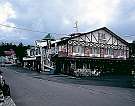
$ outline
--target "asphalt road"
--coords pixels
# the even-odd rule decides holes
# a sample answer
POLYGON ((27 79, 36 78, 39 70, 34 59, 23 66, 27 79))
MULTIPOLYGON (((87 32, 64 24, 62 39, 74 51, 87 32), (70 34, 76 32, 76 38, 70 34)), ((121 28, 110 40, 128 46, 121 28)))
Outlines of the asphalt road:
MULTIPOLYGON (((12 98, 16 104, 16 106, 135 106, 135 89, 127 88, 114 87, 104 86, 99 86, 88 84, 71 83, 64 83, 64 80, 60 82, 61 81, 55 81, 58 79, 52 76, 51 77, 46 75, 40 75, 36 73, 30 72, 26 72, 24 73, 18 69, 2 68, 3 73, 6 80, 10 86, 11 88, 11 92, 12 98)), ((63 77, 63 79, 68 79, 65 77, 63 77)), ((73 78, 74 82, 76 81, 73 78)))

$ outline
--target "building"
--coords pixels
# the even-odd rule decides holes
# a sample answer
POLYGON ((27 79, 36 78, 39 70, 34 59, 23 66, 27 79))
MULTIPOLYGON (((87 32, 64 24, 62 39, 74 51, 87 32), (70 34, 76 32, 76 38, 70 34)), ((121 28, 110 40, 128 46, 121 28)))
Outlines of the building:
POLYGON ((29 49, 27 49, 27 57, 24 57, 23 60, 23 64, 24 68, 28 68, 32 70, 35 70, 39 72, 41 69, 41 57, 40 48, 39 48, 35 46, 34 48, 34 46, 29 49))
POLYGON ((52 67, 50 65, 50 61, 48 60, 49 58, 45 56, 49 56, 47 54, 51 53, 50 52, 46 50, 50 49, 48 48, 51 43, 55 41, 53 40, 55 39, 51 38, 51 35, 49 33, 46 37, 41 40, 36 40, 35 42, 35 46, 33 46, 29 49, 27 49, 27 57, 24 57, 23 59, 24 67, 29 68, 33 70, 35 70, 39 72, 42 71, 49 71, 48 68, 46 70, 46 66, 48 67, 52 67), (49 63, 46 63, 47 62, 49 63))
POLYGON ((16 62, 17 60, 15 51, 12 49, 11 49, 7 51, 4 51, 5 63, 10 64, 16 64, 16 62))
POLYGON ((41 51, 40 55, 41 59, 41 70, 45 71, 46 69, 55 70, 56 73, 62 73, 71 75, 82 76, 93 76, 91 75, 97 76, 106 73, 126 73, 129 67, 128 64, 129 53, 129 49, 128 42, 127 42, 111 31, 108 28, 104 27, 103 28, 97 29, 93 31, 85 33, 74 33, 67 37, 61 38, 62 39, 57 41, 53 41, 50 39, 45 39, 41 41, 37 42, 37 44, 39 47, 41 51))

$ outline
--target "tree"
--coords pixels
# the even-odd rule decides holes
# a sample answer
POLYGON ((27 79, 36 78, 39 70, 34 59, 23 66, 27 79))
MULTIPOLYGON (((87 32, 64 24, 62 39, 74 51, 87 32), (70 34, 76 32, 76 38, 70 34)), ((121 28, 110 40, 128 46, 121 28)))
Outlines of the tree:
POLYGON ((12 49, 13 50, 15 51, 16 55, 16 56, 19 60, 21 63, 23 59, 23 57, 27 56, 26 55, 26 51, 29 47, 30 49, 30 45, 24 46, 23 43, 21 43, 18 45, 17 45, 10 43, 3 43, 3 41, 0 45, 0 56, 4 56, 4 51, 8 51, 12 49))
POLYGON ((20 62, 24 61, 23 60, 23 56, 24 57, 27 55, 26 50, 31 46, 24 46, 21 42, 16 48, 15 53, 16 51, 16 55, 20 62))

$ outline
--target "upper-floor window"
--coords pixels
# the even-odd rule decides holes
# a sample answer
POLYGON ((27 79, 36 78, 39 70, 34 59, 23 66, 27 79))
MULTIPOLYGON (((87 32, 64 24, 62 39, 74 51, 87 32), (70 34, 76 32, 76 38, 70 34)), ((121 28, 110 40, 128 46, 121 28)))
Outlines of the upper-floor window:
POLYGON ((39 47, 38 49, 38 53, 41 54, 41 51, 39 47))
POLYGON ((33 56, 34 54, 34 50, 30 50, 30 56, 33 56))
POLYGON ((59 51, 66 52, 67 52, 67 46, 65 45, 61 45, 63 46, 59 46, 59 51))
POLYGON ((120 55, 123 56, 124 54, 124 50, 120 50, 120 55))
POLYGON ((35 53, 37 55, 42 54, 40 52, 40 48, 38 48, 40 47, 36 48, 35 53))
POLYGON ((94 47, 93 49, 92 47, 92 54, 99 54, 100 53, 99 50, 100 52, 99 48, 94 47))
POLYGON ((38 55, 38 49, 36 49, 36 55, 38 55))
POLYGON ((83 54, 84 52, 84 47, 80 46, 74 46, 73 48, 73 52, 76 53, 83 54))
POLYGON ((98 39, 100 43, 105 43, 106 39, 106 37, 104 33, 98 33, 98 39))
POLYGON ((111 48, 109 48, 108 54, 111 55, 113 55, 113 49, 111 48))
POLYGON ((111 48, 105 48, 104 51, 105 55, 113 55, 113 49, 111 48))
POLYGON ((72 46, 70 44, 68 47, 68 53, 72 53, 73 51, 72 50, 72 46))
POLYGON ((79 53, 80 49, 80 46, 76 46, 75 49, 75 53, 79 53))

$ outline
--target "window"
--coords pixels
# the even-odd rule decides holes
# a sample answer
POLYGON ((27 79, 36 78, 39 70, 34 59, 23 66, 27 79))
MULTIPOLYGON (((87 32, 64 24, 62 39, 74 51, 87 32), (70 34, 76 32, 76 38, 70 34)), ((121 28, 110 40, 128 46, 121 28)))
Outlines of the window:
POLYGON ((124 50, 121 50, 120 55, 123 56, 124 54, 124 50))
POLYGON ((89 47, 85 47, 84 49, 85 51, 85 55, 88 56, 89 56, 90 52, 90 48, 89 47))
POLYGON ((99 48, 95 48, 95 53, 98 54, 99 54, 99 48))
POLYGON ((61 51, 63 52, 67 52, 67 48, 66 50, 67 46, 66 45, 62 45, 64 46, 61 46, 61 51))
MULTIPOLYGON (((40 48, 38 48, 38 53, 41 54, 40 48)), ((42 50, 43 50, 43 49, 42 48, 42 50)))
POLYGON ((74 52, 77 53, 84 53, 84 47, 80 46, 75 46, 73 49, 74 52))
POLYGON ((105 55, 108 55, 108 48, 105 48, 104 51, 105 55))
POLYGON ((99 40, 106 39, 105 36, 105 34, 103 33, 98 33, 99 37, 99 40))
POLYGON ((72 53, 72 46, 70 44, 68 47, 68 53, 72 53))
POLYGON ((80 46, 80 53, 83 54, 84 52, 84 47, 80 46))
POLYGON ((99 48, 92 48, 92 54, 99 54, 99 48))
POLYGON ((30 53, 31 56, 35 55, 34 54, 34 50, 31 50, 30 53))
POLYGON ((113 55, 113 49, 111 48, 109 48, 109 53, 107 54, 112 55, 113 55))
POLYGON ((92 48, 88 48, 90 49, 90 54, 92 54, 92 48))
POLYGON ((38 55, 38 49, 36 49, 36 55, 38 55))
POLYGON ((80 50, 79 46, 76 46, 75 49, 75 53, 79 53, 79 48, 80 50))

